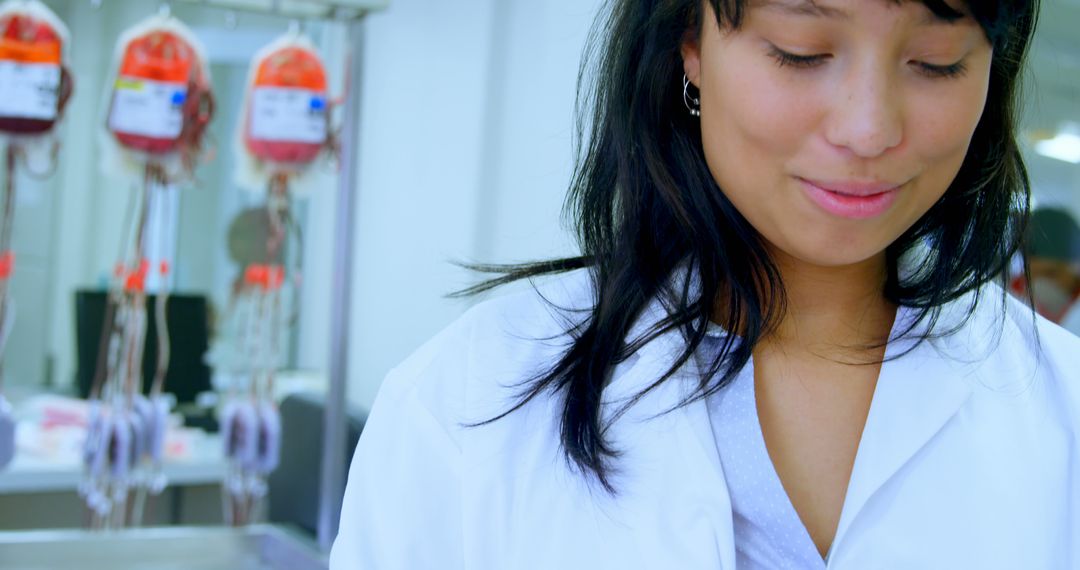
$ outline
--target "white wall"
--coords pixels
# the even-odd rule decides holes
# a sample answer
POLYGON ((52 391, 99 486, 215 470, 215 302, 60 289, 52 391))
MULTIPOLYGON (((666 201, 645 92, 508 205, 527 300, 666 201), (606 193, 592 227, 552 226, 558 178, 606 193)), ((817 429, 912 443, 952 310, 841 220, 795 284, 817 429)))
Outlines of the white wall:
MULTIPOLYGON (((464 311, 469 301, 448 301, 444 295, 473 282, 474 277, 449 261, 515 261, 574 252, 559 224, 559 212, 570 173, 571 121, 578 60, 597 2, 574 0, 521 1, 487 0, 456 4, 433 0, 395 0, 387 12, 371 16, 366 24, 357 211, 351 323, 349 393, 351 402, 369 407, 386 372, 464 311)), ((327 316, 306 320, 300 351, 301 363, 324 370, 328 353, 327 316)), ((329 232, 331 205, 313 203, 311 228, 322 236, 310 239, 308 280, 329 270, 327 261, 311 255, 313 247, 330 256, 329 232)))
POLYGON ((484 221, 477 226, 476 253, 481 260, 531 260, 569 253, 575 249, 569 234, 559 230, 562 201, 572 168, 573 107, 580 57, 587 35, 600 2, 596 0, 583 1, 549 0, 545 2, 502 2, 493 34, 497 48, 493 54, 488 86, 491 99, 487 124, 480 220, 484 221))

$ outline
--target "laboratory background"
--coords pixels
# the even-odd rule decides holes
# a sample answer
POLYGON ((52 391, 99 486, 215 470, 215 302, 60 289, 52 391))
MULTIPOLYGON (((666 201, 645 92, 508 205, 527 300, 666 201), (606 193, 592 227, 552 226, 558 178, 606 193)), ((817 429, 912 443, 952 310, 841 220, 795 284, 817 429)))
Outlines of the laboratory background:
MULTIPOLYGON (((382 380, 394 366, 481 298, 447 297, 483 278, 458 264, 522 262, 575 253, 561 212, 573 164, 577 71, 599 0, 7 0, 0 2, 0 503, 0 568, 323 568, 336 526, 349 458, 382 380)), ((1080 335, 1080 36, 1080 0, 1046 0, 1031 58, 1021 134, 1034 190, 1033 279, 1008 284, 1018 294, 1030 289, 1040 312, 1080 335)))

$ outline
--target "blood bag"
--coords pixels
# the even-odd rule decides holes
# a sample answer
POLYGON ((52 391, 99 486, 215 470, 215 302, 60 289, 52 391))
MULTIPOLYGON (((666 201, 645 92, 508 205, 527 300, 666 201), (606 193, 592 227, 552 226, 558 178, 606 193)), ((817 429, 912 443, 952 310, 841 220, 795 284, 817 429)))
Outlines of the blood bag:
POLYGON ((205 58, 192 33, 174 17, 156 16, 134 27, 122 36, 117 48, 116 68, 107 116, 107 128, 119 144, 127 149, 154 155, 197 149, 213 111, 213 104, 205 58))
POLYGON ((72 91, 72 80, 64 62, 64 48, 67 43, 68 31, 60 19, 48 8, 37 0, 9 0, 0 4, 0 94, 0 133, 14 135, 32 135, 48 132, 55 126, 72 91))
POLYGON ((236 149, 239 156, 237 178, 240 185, 253 190, 263 191, 275 176, 287 176, 290 180, 290 190, 296 191, 297 181, 324 151, 332 148, 333 134, 330 127, 330 103, 328 97, 328 80, 324 62, 312 42, 294 28, 259 51, 253 59, 249 72, 242 118, 237 127, 236 149))
POLYGON ((328 133, 327 122, 327 84, 325 71, 318 55, 300 44, 281 46, 258 61, 253 83, 249 87, 244 141, 249 151, 261 160, 283 163, 307 163, 313 160, 325 145, 328 133))

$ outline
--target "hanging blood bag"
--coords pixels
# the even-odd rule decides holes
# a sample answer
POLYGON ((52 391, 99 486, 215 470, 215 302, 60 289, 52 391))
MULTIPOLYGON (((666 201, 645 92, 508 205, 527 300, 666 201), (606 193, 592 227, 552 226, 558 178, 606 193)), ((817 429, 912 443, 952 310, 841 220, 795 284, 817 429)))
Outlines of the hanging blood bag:
POLYGON ((213 104, 205 58, 191 32, 174 17, 156 16, 131 29, 122 36, 117 49, 116 69, 107 117, 107 128, 118 143, 126 149, 157 155, 198 148, 203 134, 213 112, 213 104))
POLYGON ((253 62, 248 87, 243 139, 247 150, 259 160, 287 164, 305 164, 313 161, 326 144, 328 134, 327 79, 323 62, 309 40, 295 32, 290 32, 257 54, 253 62))
POLYGON ((64 62, 64 50, 69 32, 56 15, 37 0, 9 0, 0 4, 0 107, 0 133, 11 135, 34 135, 50 131, 59 119, 72 91, 72 81, 64 62))

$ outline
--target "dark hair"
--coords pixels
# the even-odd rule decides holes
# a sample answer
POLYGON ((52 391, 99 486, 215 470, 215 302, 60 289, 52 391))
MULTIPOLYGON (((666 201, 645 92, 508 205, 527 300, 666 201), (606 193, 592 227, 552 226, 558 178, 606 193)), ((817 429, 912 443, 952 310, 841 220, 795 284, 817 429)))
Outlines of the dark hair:
MULTIPOLYGON (((749 361, 756 343, 775 325, 784 308, 784 286, 757 233, 721 191, 705 163, 699 121, 684 108, 680 44, 691 25, 701 29, 704 1, 710 2, 721 26, 739 27, 747 0, 614 0, 595 22, 579 76, 577 162, 564 211, 576 224, 581 256, 525 264, 469 266, 499 276, 457 294, 470 295, 521 279, 588 267, 595 290, 594 304, 584 321, 567 332, 573 340, 561 358, 542 374, 521 383, 518 403, 502 414, 475 426, 499 420, 545 392, 561 395, 561 444, 570 463, 611 491, 611 461, 619 454, 604 437, 606 426, 601 414, 601 396, 615 366, 644 344, 676 328, 688 341, 672 368, 627 404, 626 408, 667 379, 691 357, 703 339, 711 316, 727 331, 740 331, 738 341, 732 334, 699 382, 698 390, 681 405, 709 396, 729 383, 749 361), (650 300, 662 297, 669 314, 640 338, 626 338, 650 300), (693 268, 671 287, 671 280, 683 264, 693 268), (713 314, 718 298, 728 301, 719 316, 713 314)), ((916 309, 917 318, 902 335, 914 335, 915 323, 926 323, 918 341, 956 331, 936 331, 941 306, 972 292, 972 308, 978 303, 980 286, 1008 272, 1010 259, 1018 249, 1029 212, 1030 186, 1015 136, 1021 69, 1037 18, 1038 0, 991 0, 966 6, 994 47, 986 105, 959 173, 941 199, 886 250, 890 270, 884 294, 893 303, 916 309), (912 275, 899 275, 898 260, 918 248, 929 253, 915 255, 912 275)), ((936 15, 949 21, 963 16, 942 0, 920 0, 936 15)))

